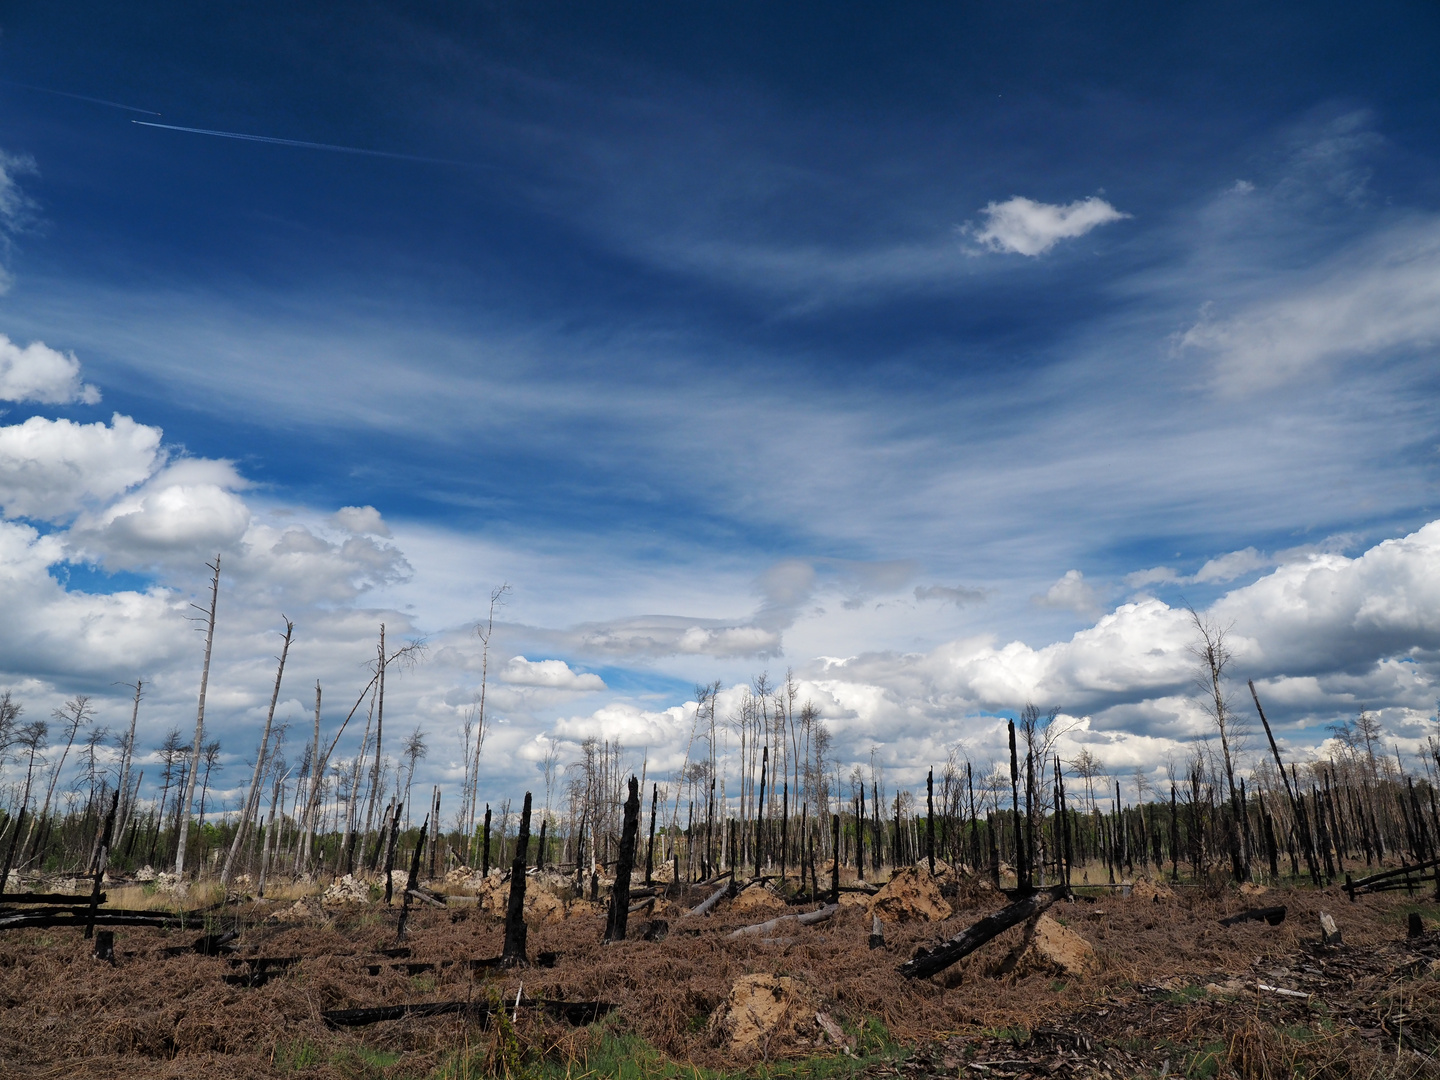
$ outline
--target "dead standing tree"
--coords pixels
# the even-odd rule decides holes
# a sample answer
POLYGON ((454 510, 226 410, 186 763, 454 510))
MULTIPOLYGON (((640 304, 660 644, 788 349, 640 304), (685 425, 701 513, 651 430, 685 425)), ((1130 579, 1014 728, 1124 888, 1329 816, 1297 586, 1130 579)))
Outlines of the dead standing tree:
POLYGON ((1197 635, 1189 650, 1198 662, 1196 681, 1207 713, 1219 734, 1222 761, 1230 800, 1230 812, 1227 823, 1227 837, 1234 880, 1240 882, 1249 879, 1248 855, 1242 826, 1242 805, 1235 779, 1234 758, 1232 743, 1237 736, 1236 721, 1231 712, 1224 682, 1232 656, 1227 643, 1230 627, 1223 627, 1191 608, 1189 612, 1197 635))
POLYGON ((138 710, 143 690, 143 680, 138 680, 134 685, 135 694, 132 706, 132 716, 128 732, 121 743, 122 757, 118 776, 117 787, 121 800, 118 821, 118 827, 115 833, 116 842, 123 838, 133 812, 134 796, 130 789, 130 777, 134 754, 135 736, 138 718, 138 710))
POLYGON ((68 701, 63 709, 54 709, 52 717, 65 728, 66 742, 59 761, 51 774, 44 802, 36 817, 32 819, 31 828, 34 838, 28 858, 34 859, 46 841, 49 823, 49 812, 59 777, 80 728, 90 723, 94 715, 86 695, 77 695, 77 697, 68 701))
POLYGON ((502 965, 509 967, 527 965, 527 929, 524 917, 524 903, 526 887, 526 867, 528 852, 532 799, 531 792, 526 792, 524 800, 514 858, 511 869, 511 877, 505 923, 504 940, 502 950, 502 965))
POLYGON ((494 628, 494 617, 497 606, 503 606, 506 596, 510 591, 509 583, 505 583, 492 590, 485 626, 476 625, 476 635, 482 644, 482 677, 474 722, 476 726, 473 755, 467 757, 467 788, 464 794, 467 841, 466 864, 473 866, 473 847, 478 796, 479 767, 486 729, 486 695, 488 680, 488 655, 494 628))
MULTIPOLYGON (((259 808, 262 791, 261 779, 266 769, 270 738, 288 652, 293 636, 294 623, 282 615, 285 625, 282 648, 278 661, 277 673, 261 742, 257 751, 255 766, 235 834, 222 870, 221 883, 223 888, 228 889, 235 872, 238 857, 251 824, 259 808)), ((208 667, 208 651, 207 647, 207 671, 208 667)))
POLYGON ((175 870, 176 875, 183 875, 187 846, 189 813, 193 800, 199 760, 203 745, 205 705, 212 651, 218 596, 221 558, 218 553, 215 562, 207 565, 213 570, 212 587, 212 600, 206 617, 206 639, 201 682, 198 701, 196 730, 191 744, 190 759, 181 808, 175 870))
POLYGON ((632 775, 628 782, 628 797, 624 805, 624 819, 605 939, 607 941, 623 941, 626 937, 628 917, 630 886, 638 836, 638 824, 640 805, 638 779, 632 775))

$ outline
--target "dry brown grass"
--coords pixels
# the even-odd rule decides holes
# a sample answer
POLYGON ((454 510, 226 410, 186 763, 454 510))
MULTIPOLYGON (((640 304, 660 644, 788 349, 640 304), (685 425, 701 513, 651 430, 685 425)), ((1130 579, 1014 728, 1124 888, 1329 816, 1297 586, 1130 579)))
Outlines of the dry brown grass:
MULTIPOLYGON (((1396 972, 1406 899, 1391 893, 1350 904, 1335 894, 1280 889, 1262 901, 1288 904, 1291 915, 1277 928, 1251 922, 1226 930, 1216 920, 1253 903, 1229 890, 1185 890, 1173 900, 1150 902, 1112 896, 1051 909, 1098 950, 1101 970, 1091 978, 1066 980, 1037 975, 997 982, 982 974, 1021 932, 1013 929, 935 981, 907 982, 894 969, 919 946, 954 933, 1001 904, 995 894, 974 890, 955 899, 956 914, 944 924, 890 925, 885 950, 868 949, 869 922, 856 908, 780 947, 751 938, 730 942, 724 932, 749 920, 733 914, 672 922, 668 940, 601 945, 602 919, 591 916, 530 927, 529 953, 559 952, 556 968, 485 974, 458 965, 414 977, 378 958, 377 950, 395 945, 395 913, 373 905, 294 923, 260 921, 244 930, 241 955, 305 957, 288 975, 251 989, 226 984, 227 960, 190 953, 166 959, 163 949, 192 942, 197 932, 118 929, 116 966, 97 963, 76 931, 13 931, 0 935, 0 1070, 11 1076, 84 1075, 88 1076, 277 1076, 297 1045, 315 1048, 318 1059, 307 1076, 361 1075, 365 1070, 343 1064, 377 1052, 402 1053, 404 1062, 371 1074, 424 1075, 470 1041, 491 1039, 452 1015, 332 1033, 320 1020, 321 1010, 407 1002, 515 996, 522 982, 526 996, 617 1002, 616 1029, 639 1036, 671 1058, 717 1069, 747 1065, 713 1043, 705 1023, 739 976, 763 971, 802 978, 842 1023, 879 1019, 899 1041, 918 1047, 1001 1038, 996 1033, 1084 1025, 1150 1068, 1170 1056, 1174 1073, 1185 1047, 1212 1046, 1222 1074, 1260 1078, 1303 1069, 1312 1076, 1429 1075, 1417 1063, 1440 1044, 1440 984, 1426 966, 1396 972), (1236 978, 1269 978, 1326 963, 1344 976, 1324 984, 1329 1018, 1313 1015, 1304 1000, 1194 990, 1236 978), (1317 961, 1313 952, 1322 907, 1337 917, 1348 942, 1344 953, 1317 961), (1363 964, 1348 975, 1340 960, 1363 964)), ((410 909, 412 963, 495 956, 501 949, 501 924, 473 907, 444 912, 421 905, 410 909)), ((515 1037, 523 1045, 576 1054, 590 1036, 521 1014, 515 1037)), ((317 888, 305 887, 210 918, 212 927, 285 910, 317 888)), ((111 906, 168 906, 149 895, 144 905, 116 888, 111 906)))

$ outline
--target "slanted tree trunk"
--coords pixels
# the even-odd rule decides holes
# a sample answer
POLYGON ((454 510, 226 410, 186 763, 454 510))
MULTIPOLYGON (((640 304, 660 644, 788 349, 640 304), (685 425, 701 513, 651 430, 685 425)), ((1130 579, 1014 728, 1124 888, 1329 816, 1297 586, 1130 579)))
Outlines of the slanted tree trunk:
POLYGON ((130 791, 130 775, 133 757, 135 735, 138 718, 138 707, 142 696, 143 680, 137 680, 132 708, 132 718, 122 755, 122 759, 117 789, 121 798, 121 807, 118 828, 114 836, 122 839, 133 813, 134 800, 130 791))
MULTIPOLYGON (((360 838, 360 858, 363 865, 371 830, 374 823, 373 814, 377 801, 382 795, 380 788, 380 774, 382 755, 383 719, 386 664, 385 641, 385 626, 382 622, 377 653, 378 678, 377 687, 377 704, 375 718, 376 741, 374 749, 374 759, 368 791, 365 826, 360 838)), ((376 835, 377 855, 380 837, 376 835)))
POLYGON ((430 819, 428 814, 422 825, 413 855, 402 902, 402 909, 397 929, 397 940, 404 937, 412 893, 418 888, 418 874, 430 819))
POLYGON ((898 967, 898 971, 907 978, 922 978, 934 975, 957 962, 1006 930, 1041 914, 1056 901, 1069 893, 1068 887, 1062 884, 1036 892, 992 915, 986 917, 959 934, 931 950, 919 952, 914 958, 898 967))
MULTIPOLYGON (((268 753, 268 745, 290 643, 293 635, 293 622, 286 619, 281 654, 278 660, 277 674, 264 728, 250 785, 234 838, 222 870, 221 881, 223 888, 228 889, 234 875, 237 860, 251 822, 258 811, 261 794, 260 786, 268 753)), ((206 669, 208 674, 209 649, 207 645, 206 669)), ((203 716, 203 683, 201 712, 203 716)), ((213 630, 213 606, 212 602, 212 626, 213 630)))

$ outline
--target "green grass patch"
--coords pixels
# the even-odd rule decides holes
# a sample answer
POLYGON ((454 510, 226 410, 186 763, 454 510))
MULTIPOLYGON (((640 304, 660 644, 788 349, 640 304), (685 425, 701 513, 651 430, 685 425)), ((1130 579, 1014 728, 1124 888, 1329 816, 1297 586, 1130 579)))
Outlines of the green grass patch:
POLYGON ((1208 1080, 1218 1075, 1228 1059, 1228 1045, 1224 1042, 1214 1042, 1205 1045, 1195 1052, 1185 1061, 1183 1075, 1196 1080, 1208 1080))
MULTIPOLYGON (((872 1019, 844 1029, 856 1042, 852 1054, 826 1053, 759 1064, 740 1070, 711 1070, 671 1059, 639 1037, 619 1032, 603 1023, 595 1027, 598 1036, 580 1056, 568 1060, 540 1059, 525 1055, 508 1056, 508 1068, 500 1075, 506 1080, 852 1080, 874 1065, 897 1062, 904 1052, 880 1021, 872 1019)), ((493 1058, 488 1048, 477 1048, 467 1054, 455 1056, 432 1074, 428 1080, 495 1080, 493 1058)), ((505 1032, 496 1032, 504 1052, 505 1032)))
MULTIPOLYGON (((1416 900, 1398 905, 1383 913, 1381 917, 1384 921, 1395 923, 1407 923, 1410 913, 1418 913, 1428 926, 1433 927, 1436 922, 1440 922, 1440 905, 1433 901, 1416 900)), ((1420 886, 1427 890, 1432 889, 1433 885, 1420 886)))
POLYGON ((381 1051, 360 1045, 337 1049, 328 1049, 303 1038, 293 1042, 277 1044, 273 1059, 274 1066, 279 1072, 302 1073, 327 1065, 356 1080, 369 1080, 383 1076, 385 1071, 398 1062, 402 1056, 399 1052, 381 1051))
POLYGON ((1156 995, 1157 999, 1168 1003, 1179 1004, 1189 1004, 1207 996, 1208 992, 1203 985, 1193 984, 1176 989, 1163 991, 1156 995))

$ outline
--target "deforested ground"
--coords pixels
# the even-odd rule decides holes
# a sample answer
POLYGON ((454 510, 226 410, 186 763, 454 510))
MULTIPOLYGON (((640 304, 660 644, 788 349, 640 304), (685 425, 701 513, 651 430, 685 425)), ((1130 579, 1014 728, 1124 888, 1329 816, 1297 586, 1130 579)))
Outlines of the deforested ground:
POLYGON ((1027 928, 1016 926, 934 979, 907 980, 896 965, 1007 904, 1005 896, 973 878, 917 872, 924 890, 890 905, 850 891, 836 916, 819 924, 733 938, 735 928, 816 906, 789 906, 771 889, 754 886, 703 916, 683 915, 716 887, 676 889, 631 916, 628 940, 603 945, 604 911, 548 880, 531 881, 526 968, 495 969, 466 962, 500 955, 500 876, 476 889, 436 882, 447 908, 416 902, 403 941, 396 941, 399 912, 355 889, 349 903, 297 888, 279 899, 231 901, 185 929, 116 928, 114 963, 97 960, 77 929, 15 929, 0 933, 0 1060, 6 1077, 163 1077, 700 1076, 1132 1076, 1440 1076, 1440 913, 1431 890, 1361 896, 1352 904, 1339 889, 1136 886, 1128 890, 1084 890, 1046 914, 1074 952, 1016 951, 1027 928), (335 1028, 321 1014, 335 1009, 468 1001, 473 1009, 335 1028), (539 1002, 602 1002, 614 1010, 593 1024, 573 1025, 539 1002), (1285 906, 1285 920, 1220 926, 1220 918, 1257 906, 1285 906), (203 956, 189 948, 199 936, 238 930, 221 955, 203 956), (1321 911, 1333 916, 1344 943, 1321 944, 1321 911), (882 916, 884 944, 871 948, 875 912, 882 916), (1410 914, 1419 913, 1424 933, 1408 937, 1410 914))

